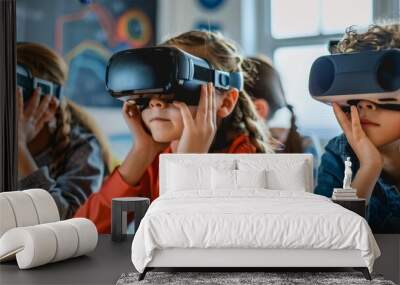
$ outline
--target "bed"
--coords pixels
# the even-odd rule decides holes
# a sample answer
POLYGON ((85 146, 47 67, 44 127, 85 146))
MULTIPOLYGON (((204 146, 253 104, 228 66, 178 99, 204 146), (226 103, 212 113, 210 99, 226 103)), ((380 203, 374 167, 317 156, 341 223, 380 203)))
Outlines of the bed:
POLYGON ((143 279, 147 271, 157 268, 181 268, 185 267, 206 268, 236 268, 242 272, 244 268, 299 267, 351 267, 362 271, 366 278, 370 280, 374 261, 381 254, 366 220, 360 216, 334 203, 328 198, 313 194, 312 156, 305 154, 161 154, 160 159, 160 196, 152 203, 136 232, 132 245, 132 261, 136 269, 141 273, 138 279, 143 279))

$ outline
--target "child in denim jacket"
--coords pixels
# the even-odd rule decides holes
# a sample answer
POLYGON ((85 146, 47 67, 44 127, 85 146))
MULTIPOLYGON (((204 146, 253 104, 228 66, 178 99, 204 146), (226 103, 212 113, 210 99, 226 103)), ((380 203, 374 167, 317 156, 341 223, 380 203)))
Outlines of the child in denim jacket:
MULTIPOLYGON (((400 233, 400 111, 385 109, 369 100, 359 100, 356 105, 351 106, 350 114, 345 114, 337 104, 333 104, 335 115, 344 133, 332 139, 327 145, 318 172, 318 181, 314 192, 328 197, 332 196, 333 188, 341 188, 344 175, 344 160, 350 156, 353 163, 352 170, 354 174, 351 186, 357 190, 357 197, 367 199, 367 219, 374 233, 400 233)), ((383 26, 373 25, 364 33, 359 33, 352 28, 348 29, 344 37, 335 48, 335 52, 341 53, 400 48, 400 24, 393 24, 383 26)))

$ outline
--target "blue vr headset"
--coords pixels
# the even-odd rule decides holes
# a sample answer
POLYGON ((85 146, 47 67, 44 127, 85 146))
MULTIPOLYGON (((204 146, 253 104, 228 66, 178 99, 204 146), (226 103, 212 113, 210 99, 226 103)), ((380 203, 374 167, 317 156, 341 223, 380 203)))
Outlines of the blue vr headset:
POLYGON ((189 105, 198 105, 201 85, 211 81, 217 89, 227 90, 232 87, 242 91, 243 87, 243 77, 241 72, 227 72, 215 69, 205 60, 192 55, 180 49, 173 47, 151 47, 147 48, 131 49, 119 52, 113 55, 109 61, 106 70, 106 87, 108 91, 113 97, 123 101, 132 100, 141 108, 145 108, 148 104, 151 98, 157 97, 170 102, 174 100, 185 102, 189 105))
POLYGON ((322 102, 329 104, 334 101, 345 108, 356 103, 361 100, 368 100, 373 102, 383 108, 393 110, 400 110, 400 49, 389 49, 380 51, 365 51, 346 54, 337 54, 319 57, 313 64, 311 68, 309 80, 309 91, 313 98, 322 102))
POLYGON ((17 82, 17 86, 22 87, 23 93, 23 97, 24 103, 28 101, 37 87, 41 87, 41 95, 45 95, 48 94, 54 96, 58 99, 60 99, 62 95, 62 86, 53 82, 47 80, 32 76, 30 70, 21 64, 17 64, 16 68, 17 82))

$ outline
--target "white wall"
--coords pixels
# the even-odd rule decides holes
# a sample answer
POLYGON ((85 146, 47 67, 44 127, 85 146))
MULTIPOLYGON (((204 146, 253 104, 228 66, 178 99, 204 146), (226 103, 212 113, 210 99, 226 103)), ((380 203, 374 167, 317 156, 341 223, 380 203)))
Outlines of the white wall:
POLYGON ((209 10, 201 6, 198 0, 159 0, 158 4, 157 27, 157 42, 161 42, 174 35, 194 29, 198 22, 212 23, 218 23, 222 28, 222 33, 227 37, 233 40, 241 46, 243 53, 248 54, 255 53, 255 22, 254 13, 256 0, 225 0, 222 5, 214 10, 209 10))

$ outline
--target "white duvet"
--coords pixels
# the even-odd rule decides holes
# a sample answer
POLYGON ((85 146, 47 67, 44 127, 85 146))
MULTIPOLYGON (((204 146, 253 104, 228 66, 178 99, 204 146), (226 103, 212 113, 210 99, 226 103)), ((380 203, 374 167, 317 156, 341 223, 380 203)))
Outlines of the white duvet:
POLYGON ((155 249, 175 248, 252 248, 297 249, 359 249, 366 265, 372 273, 373 262, 381 254, 366 220, 358 215, 332 202, 328 198, 310 193, 295 191, 283 191, 260 189, 239 190, 241 191, 210 193, 194 191, 185 191, 166 193, 155 200, 149 208, 139 227, 132 244, 132 261, 136 269, 141 273, 152 258, 155 249))

